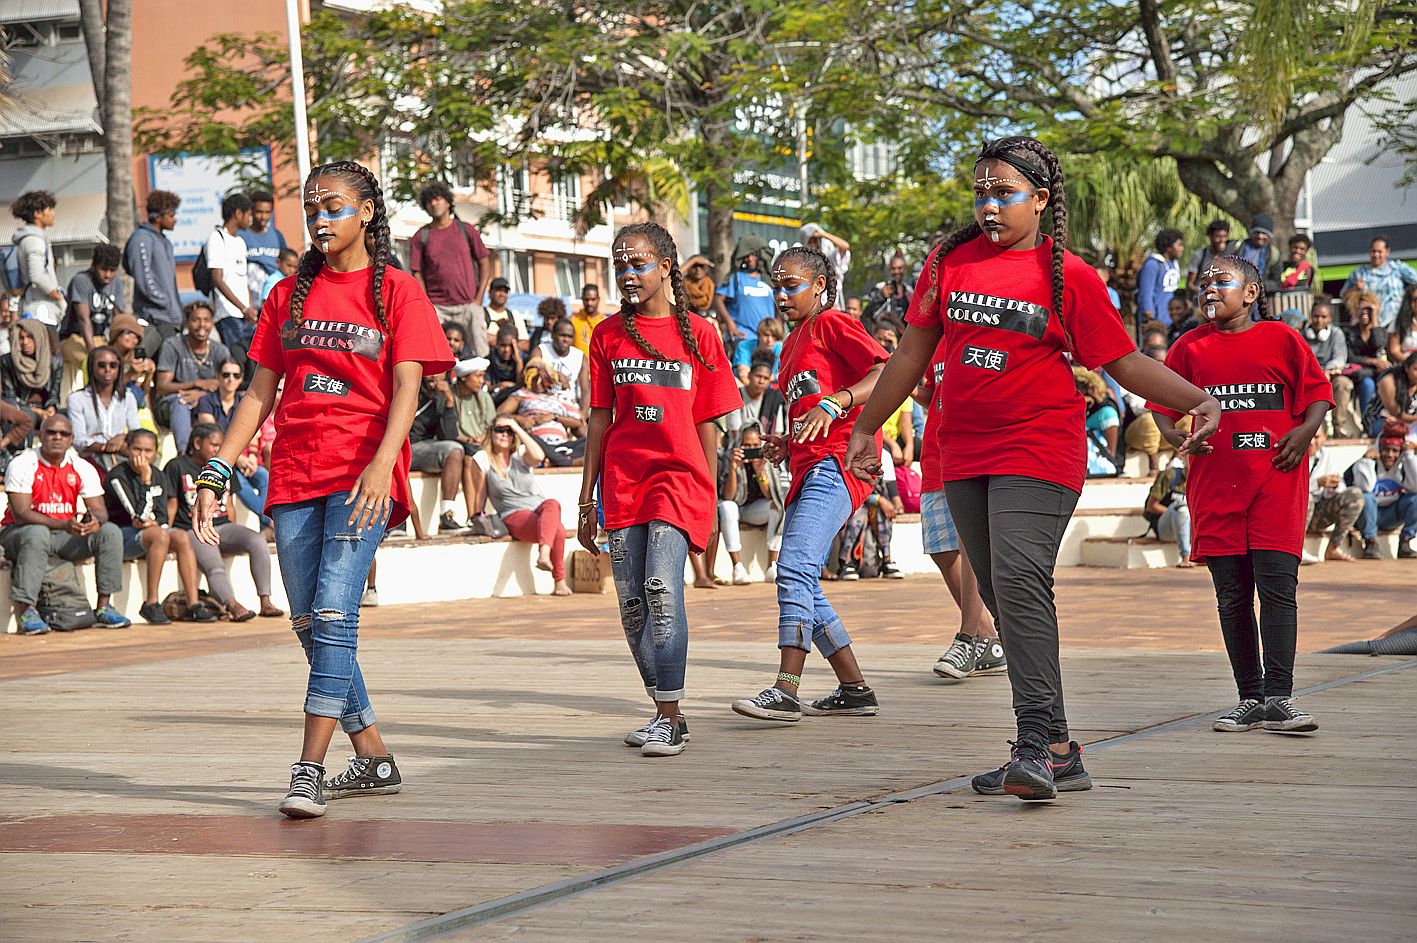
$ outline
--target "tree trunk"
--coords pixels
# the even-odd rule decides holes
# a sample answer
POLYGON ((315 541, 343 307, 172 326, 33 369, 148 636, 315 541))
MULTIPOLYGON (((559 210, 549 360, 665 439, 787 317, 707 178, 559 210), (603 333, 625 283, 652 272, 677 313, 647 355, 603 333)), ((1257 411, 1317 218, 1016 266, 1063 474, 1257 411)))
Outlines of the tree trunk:
POLYGON ((100 115, 104 115, 105 99, 105 46, 106 40, 104 26, 103 0, 79 0, 81 26, 90 65, 92 81, 100 115))
POLYGON ((715 266, 715 277, 721 283, 731 272, 732 252, 735 241, 733 231, 733 215, 735 208, 730 197, 735 161, 729 130, 721 125, 711 124, 702 130, 706 146, 715 157, 713 171, 702 185, 707 204, 707 229, 708 241, 705 253, 715 266))
POLYGON ((131 0, 108 0, 105 54, 103 121, 107 170, 107 199, 106 210, 109 242, 122 246, 134 228, 132 70, 131 0))

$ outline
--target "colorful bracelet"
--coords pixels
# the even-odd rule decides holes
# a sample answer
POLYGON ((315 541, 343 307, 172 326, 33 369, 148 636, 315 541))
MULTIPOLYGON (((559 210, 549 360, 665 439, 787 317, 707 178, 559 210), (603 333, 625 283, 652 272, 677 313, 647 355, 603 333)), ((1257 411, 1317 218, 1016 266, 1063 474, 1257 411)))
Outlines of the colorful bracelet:
POLYGON ((817 404, 833 421, 838 420, 845 415, 845 410, 842 406, 834 397, 828 395, 822 397, 817 404))
POLYGON ((229 478, 234 472, 233 467, 218 456, 214 456, 208 460, 208 465, 213 466, 223 471, 229 478))
POLYGON ((784 672, 780 672, 777 676, 777 680, 783 681, 794 685, 795 686, 800 686, 801 676, 784 672))
POLYGON ((229 465, 225 470, 220 466, 226 463, 217 464, 218 460, 214 459, 209 461, 195 477, 194 483, 197 490, 208 490, 212 492, 220 499, 226 491, 232 475, 229 465))

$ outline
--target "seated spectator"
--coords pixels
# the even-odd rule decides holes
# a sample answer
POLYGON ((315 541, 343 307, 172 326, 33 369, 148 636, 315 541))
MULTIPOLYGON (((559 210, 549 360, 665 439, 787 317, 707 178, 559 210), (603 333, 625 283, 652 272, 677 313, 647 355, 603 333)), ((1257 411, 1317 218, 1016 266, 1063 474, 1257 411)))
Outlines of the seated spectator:
MULTIPOLYGON (((1408 287, 1403 297, 1395 318, 1392 331, 1387 334, 1387 347, 1388 359, 1394 363, 1400 362, 1412 353, 1417 352, 1417 284, 1408 287)), ((1380 303, 1376 295, 1371 293, 1360 293, 1358 297, 1359 307, 1370 304, 1374 309, 1375 324, 1380 310, 1380 303)))
POLYGON ((232 622, 245 622, 256 615, 237 600, 225 566, 224 556, 246 554, 260 601, 260 616, 276 619, 286 614, 271 601, 271 558, 268 543, 259 533, 229 520, 227 503, 231 485, 218 500, 212 521, 219 538, 218 547, 203 543, 191 535, 193 524, 192 515, 197 493, 195 479, 210 458, 217 454, 224 440, 223 432, 215 424, 199 423, 192 427, 188 452, 171 460, 165 468, 168 492, 168 516, 173 528, 186 532, 200 568, 205 575, 211 591, 223 605, 232 622))
POLYGON ((498 277, 491 281, 488 291, 488 302, 485 310, 490 338, 495 338, 502 328, 511 327, 514 333, 514 340, 521 336, 520 331, 525 327, 520 315, 507 307, 510 291, 510 285, 506 278, 498 277))
POLYGON ((572 438, 581 432, 584 424, 578 407, 550 393, 550 383, 539 363, 534 362, 528 366, 524 375, 525 385, 508 396, 498 407, 498 414, 513 417, 540 445, 548 463, 559 467, 582 464, 586 442, 584 438, 572 438))
POLYGON ((763 435, 784 435, 787 430, 787 402, 781 391, 771 385, 774 368, 771 351, 760 351, 755 354, 745 384, 740 391, 744 407, 740 410, 742 428, 755 423, 763 435))
POLYGON ((112 468, 128 455, 128 433, 141 429, 136 398, 120 381, 122 364, 118 352, 111 347, 101 346, 88 353, 86 368, 89 383, 69 396, 68 410, 74 433, 73 447, 84 457, 105 470, 112 468))
POLYGON ((270 292, 280 281, 297 273, 300 259, 300 255, 295 249, 287 247, 279 250, 276 261, 276 270, 268 273, 265 277, 260 290, 256 306, 260 307, 270 292))
POLYGON ((118 526, 108 521, 98 471, 71 448, 73 435, 70 420, 61 414, 45 417, 40 428, 40 445, 14 458, 6 469, 5 486, 8 502, 0 528, 0 546, 11 563, 11 595, 18 632, 27 636, 49 633, 50 627, 35 608, 44 579, 53 557, 78 564, 92 557, 95 561, 97 597, 94 613, 98 625, 107 628, 126 628, 132 623, 109 604, 112 595, 122 589, 122 536, 118 526))
MULTIPOLYGON (((264 536, 269 540, 274 539, 273 520, 264 513, 270 475, 262 463, 261 444, 262 436, 257 435, 235 462, 231 484, 235 494, 245 508, 257 515, 264 536)), ((197 405, 196 422, 216 425, 226 435, 237 405, 244 396, 244 391, 239 389, 243 375, 242 365, 229 357, 218 364, 218 388, 203 395, 197 405)))
POLYGON ((0 399, 0 478, 4 475, 10 461, 16 456, 30 447, 30 440, 34 430, 34 419, 30 411, 0 399))
POLYGON ((90 267, 77 273, 71 279, 66 290, 67 310, 58 330, 63 366, 61 396, 67 396, 74 386, 76 375, 90 352, 103 343, 113 316, 126 308, 122 283, 116 277, 122 258, 122 249, 110 244, 95 245, 90 267))
POLYGON ((29 410, 37 424, 55 414, 60 406, 60 385, 62 373, 62 361, 52 346, 50 330, 35 318, 27 318, 14 323, 10 329, 11 351, 0 357, 0 397, 29 410))
POLYGON ((883 473, 875 482, 872 492, 847 520, 842 530, 839 542, 839 556, 838 579, 845 581, 860 580, 861 569, 866 563, 863 536, 868 525, 872 527, 877 549, 877 576, 889 579, 904 579, 904 573, 891 561, 891 550, 894 517, 903 510, 897 487, 894 464, 889 458, 888 450, 883 448, 881 457, 883 473))
POLYGON ((1411 429, 1417 421, 1417 350, 1401 362, 1391 367, 1378 377, 1375 398, 1364 418, 1369 430, 1382 428, 1384 419, 1396 420, 1411 429))
POLYGON ((1144 505, 1144 515, 1160 540, 1175 540, 1179 556, 1178 568, 1191 568, 1196 565, 1192 560, 1191 525, 1188 507, 1186 501, 1186 464, 1178 456, 1156 475, 1144 505))
POLYGON ((119 314, 114 317, 109 327, 108 344, 118 353, 123 364, 123 374, 121 382, 133 393, 140 409, 148 406, 152 383, 156 370, 156 363, 147 356, 143 347, 144 329, 138 320, 130 315, 119 314))
POLYGON ((485 502, 478 499, 483 490, 482 471, 478 464, 467 459, 476 457, 487 444, 490 430, 495 418, 496 408, 491 395, 486 391, 485 377, 488 364, 488 358, 478 357, 458 362, 452 371, 455 381, 454 391, 457 413, 457 440, 462 444, 464 455, 462 484, 469 526, 475 534, 490 535, 483 509, 485 502))
POLYGON ((455 515, 457 493, 462 480, 465 452, 458 438, 458 408, 446 373, 423 378, 410 431, 411 453, 411 468, 416 471, 440 475, 440 505, 439 532, 449 534, 467 530, 467 525, 457 522, 455 515))
POLYGON ((1307 259, 1313 243, 1307 235, 1297 234, 1289 238, 1287 259, 1275 260, 1269 271, 1266 285, 1275 289, 1270 305, 1272 310, 1294 308, 1307 318, 1315 298, 1313 292, 1316 272, 1313 266, 1307 259))
POLYGON ((159 350, 154 388, 158 400, 157 419, 171 429, 178 450, 184 452, 188 447, 197 406, 203 394, 217 389, 216 364, 230 359, 230 353, 224 344, 210 339, 213 329, 212 310, 209 302, 197 301, 187 305, 184 310, 184 334, 168 338, 159 350))
POLYGON ((1301 333, 1330 380, 1335 404, 1331 417, 1335 435, 1341 437, 1355 437, 1360 435, 1359 414, 1355 411, 1353 382, 1344 372, 1349 360, 1345 334, 1333 325, 1332 306, 1327 299, 1314 300, 1307 322, 1303 327, 1301 333))
POLYGON ((1366 548, 1380 530, 1385 531, 1400 527, 1398 558, 1417 557, 1412 541, 1417 535, 1417 453, 1405 447, 1409 428, 1406 424, 1389 420, 1385 425, 1375 453, 1371 451, 1350 468, 1351 482, 1363 491, 1364 511, 1359 520, 1360 531, 1365 544, 1365 557, 1369 556, 1366 548))
POLYGON ((535 479, 534 469, 545 457, 539 444, 517 424, 505 418, 500 418, 492 424, 490 442, 473 459, 482 471, 487 497, 514 539, 537 544, 537 568, 551 572, 554 582, 553 595, 566 596, 572 592, 565 580, 565 528, 562 522, 560 505, 556 500, 545 497, 535 479))
POLYGON ((721 463, 718 513, 723 542, 733 565, 732 585, 744 585, 751 581, 741 559, 742 544, 740 523, 765 525, 769 563, 764 582, 775 583, 776 564, 781 546, 786 490, 776 469, 763 458, 762 431, 756 424, 744 425, 739 444, 728 453, 727 461, 721 463))
POLYGON ((145 558, 147 564, 144 601, 139 610, 141 617, 150 624, 168 624, 171 620, 165 615, 159 598, 161 577, 169 551, 175 553, 181 587, 187 607, 180 621, 213 622, 217 617, 200 602, 197 560, 190 531, 170 528, 168 516, 168 480, 155 467, 158 438, 152 431, 141 428, 128 435, 128 459, 113 467, 103 483, 109 519, 121 529, 124 561, 145 558))
POLYGON ((500 405, 512 392, 521 387, 526 364, 524 355, 518 345, 516 328, 512 327, 502 327, 497 334, 495 343, 488 359, 489 363, 486 378, 495 404, 500 405))
MULTIPOLYGON (((1152 412, 1144 408, 1145 398, 1133 396, 1129 401, 1132 406, 1135 417, 1125 429, 1124 438, 1128 450, 1141 452, 1147 456, 1149 475, 1157 475, 1160 467, 1160 453, 1173 451, 1170 444, 1161 436, 1152 412)), ((1163 339, 1159 344, 1155 334, 1148 336, 1141 352, 1163 364, 1168 350, 1163 339)), ((1176 426, 1189 431, 1190 417, 1186 415, 1176 426)))
POLYGON ((455 358, 461 360, 467 356, 468 348, 466 334, 462 326, 455 322, 445 321, 442 325, 443 331, 455 358))
POLYGON ((1174 343, 1177 338, 1188 331, 1200 326, 1204 322, 1201 313, 1192 309, 1189 296, 1183 292, 1177 292, 1168 302, 1168 312, 1171 319, 1171 325, 1168 332, 1167 341, 1168 346, 1174 343))
POLYGON ((545 366, 544 374, 550 381, 550 392, 564 401, 577 407, 583 412, 588 409, 590 393, 590 381, 587 356, 574 346, 575 328, 570 318, 561 318, 553 326, 550 336, 532 351, 529 362, 541 361, 545 366))
MULTIPOLYGON (((882 426, 883 443, 891 458, 894 465, 909 467, 916 458, 914 412, 916 404, 913 399, 907 398, 882 426)), ((877 319, 871 335, 889 354, 893 354, 898 344, 899 332, 890 318, 877 319)))
POLYGON ((782 321, 778 317, 764 318, 758 325, 755 339, 746 337, 735 345, 731 363, 740 384, 745 384, 754 354, 760 352, 772 355, 772 381, 776 383, 785 331, 782 321))
MULTIPOLYGON (((1379 308, 1376 296, 1368 295, 1355 299, 1351 323, 1345 331, 1348 354, 1348 363, 1345 371, 1353 384, 1359 400, 1359 416, 1367 415, 1375 397, 1377 376, 1388 368, 1389 336, 1377 323, 1379 308)), ((1361 434, 1368 434, 1366 427, 1361 434)))
MULTIPOLYGON (((1306 533, 1321 534, 1332 528, 1323 560, 1352 562, 1353 557, 1344 551, 1341 546, 1358 523, 1365 506, 1363 488, 1355 486, 1345 486, 1343 478, 1344 471, 1326 445, 1327 433, 1321 425, 1310 442, 1309 453, 1309 506, 1306 533)), ((1379 559, 1376 540, 1365 541, 1364 559, 1379 559)))
POLYGON ((1093 476, 1112 476, 1119 473, 1118 445, 1120 430, 1120 416, 1105 382, 1097 373, 1074 366, 1075 385, 1086 404, 1085 427, 1088 439, 1088 475, 1093 476))
POLYGON ((568 316, 564 302, 558 297, 546 297, 537 305, 537 313, 543 323, 531 329, 528 339, 523 345, 523 350, 533 355, 551 336, 556 323, 568 316))

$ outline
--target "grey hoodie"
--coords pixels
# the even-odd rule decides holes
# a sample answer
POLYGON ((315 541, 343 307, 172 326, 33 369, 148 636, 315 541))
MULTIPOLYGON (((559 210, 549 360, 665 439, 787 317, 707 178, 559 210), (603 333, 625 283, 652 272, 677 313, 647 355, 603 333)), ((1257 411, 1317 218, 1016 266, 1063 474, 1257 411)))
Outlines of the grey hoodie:
POLYGON ((49 294, 59 288, 51 243, 43 228, 33 224, 26 223, 19 226, 12 235, 12 243, 16 245, 21 279, 28 286, 22 303, 25 311, 31 312, 42 321, 57 325, 59 316, 64 312, 49 294))
POLYGON ((162 321, 180 329, 183 317, 176 277, 175 250, 167 237, 150 223, 144 222, 134 229, 124 248, 123 267, 135 282, 134 315, 149 322, 162 321))

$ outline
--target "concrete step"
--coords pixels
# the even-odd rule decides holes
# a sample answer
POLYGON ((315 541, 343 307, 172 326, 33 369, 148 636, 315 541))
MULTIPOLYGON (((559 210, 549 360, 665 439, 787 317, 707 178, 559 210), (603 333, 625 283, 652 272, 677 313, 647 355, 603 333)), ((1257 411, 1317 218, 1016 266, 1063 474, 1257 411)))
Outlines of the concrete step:
MULTIPOLYGON (((1160 541, 1156 537, 1095 536, 1084 539, 1081 548, 1081 565, 1091 567, 1130 569, 1152 569, 1176 566, 1179 561, 1179 554, 1173 541, 1160 541)), ((1396 558, 1399 535, 1396 531, 1378 535, 1378 543, 1385 559, 1396 558)), ((1316 557, 1322 556, 1328 545, 1328 535, 1307 534, 1305 538, 1305 551, 1316 557)), ((1351 537, 1340 546, 1352 556, 1359 557, 1363 550, 1362 542, 1351 537)))

